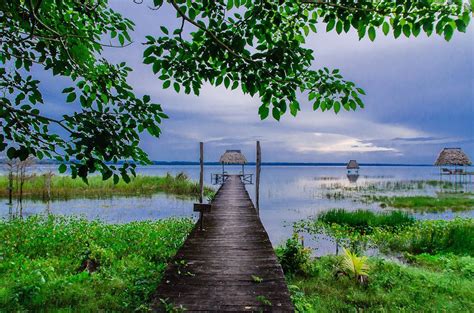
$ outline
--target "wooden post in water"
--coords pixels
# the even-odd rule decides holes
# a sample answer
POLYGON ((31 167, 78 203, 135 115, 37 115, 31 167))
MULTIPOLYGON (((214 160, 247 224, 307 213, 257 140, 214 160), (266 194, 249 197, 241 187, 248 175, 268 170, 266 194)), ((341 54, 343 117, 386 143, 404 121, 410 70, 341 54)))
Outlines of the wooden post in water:
POLYGON ((11 170, 9 173, 8 179, 9 177, 9 184, 8 188, 9 194, 9 200, 8 204, 11 205, 12 205, 12 201, 13 185, 13 174, 11 170))
POLYGON ((200 181, 199 179, 200 193, 199 202, 202 203, 203 203, 204 190, 204 183, 203 179, 204 175, 204 165, 203 146, 203 142, 200 142, 200 181))
POLYGON ((257 141, 256 144, 256 207, 258 215, 259 213, 259 188, 260 178, 261 158, 261 154, 260 141, 257 141))
MULTIPOLYGON (((199 184, 200 188, 199 203, 201 204, 203 203, 204 183, 203 178, 204 172, 203 174, 204 169, 204 165, 203 148, 203 142, 200 142, 200 175, 199 184)), ((200 229, 202 232, 203 228, 203 217, 204 219, 203 213, 201 210, 199 213, 199 217, 200 229)))

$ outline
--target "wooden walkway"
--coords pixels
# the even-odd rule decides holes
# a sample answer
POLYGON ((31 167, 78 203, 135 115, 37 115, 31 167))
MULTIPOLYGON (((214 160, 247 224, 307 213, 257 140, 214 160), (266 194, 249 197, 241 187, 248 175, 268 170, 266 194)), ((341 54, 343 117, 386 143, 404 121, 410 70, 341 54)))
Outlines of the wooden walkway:
POLYGON ((212 204, 212 212, 205 214, 204 231, 200 231, 198 225, 191 233, 165 272, 164 277, 154 296, 153 307, 154 311, 164 311, 163 305, 160 299, 166 299, 166 303, 185 308, 186 312, 207 311, 232 311, 236 312, 247 311, 290 312, 294 311, 282 269, 278 262, 268 236, 257 214, 243 183, 238 176, 230 176, 218 192, 212 204))

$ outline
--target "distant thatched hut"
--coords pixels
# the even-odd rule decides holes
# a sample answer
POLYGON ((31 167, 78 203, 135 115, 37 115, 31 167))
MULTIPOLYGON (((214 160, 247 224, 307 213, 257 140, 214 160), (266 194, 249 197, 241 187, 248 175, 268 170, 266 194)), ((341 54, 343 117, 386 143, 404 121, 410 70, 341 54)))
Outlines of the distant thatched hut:
POLYGON ((220 158, 220 162, 222 165, 222 170, 224 175, 225 171, 225 165, 242 165, 242 174, 244 174, 244 165, 247 164, 247 160, 245 156, 241 153, 241 150, 226 150, 226 151, 220 158))
POLYGON ((359 171, 359 165, 356 160, 350 160, 347 165, 347 174, 350 175, 358 175, 359 171))
POLYGON ((460 149, 462 148, 444 148, 439 154, 439 155, 435 163, 435 166, 470 166, 472 163, 468 156, 460 149))
POLYGON ((472 173, 466 172, 465 167, 472 165, 472 163, 468 156, 463 152, 461 148, 444 148, 439 154, 437 159, 434 165, 440 167, 440 175, 455 175, 457 182, 457 177, 460 177, 459 182, 463 182, 466 175, 469 175, 469 179, 472 173))
POLYGON ((226 151, 220 158, 220 163, 223 164, 236 164, 243 165, 247 163, 247 161, 245 157, 241 152, 241 150, 226 150, 226 151))

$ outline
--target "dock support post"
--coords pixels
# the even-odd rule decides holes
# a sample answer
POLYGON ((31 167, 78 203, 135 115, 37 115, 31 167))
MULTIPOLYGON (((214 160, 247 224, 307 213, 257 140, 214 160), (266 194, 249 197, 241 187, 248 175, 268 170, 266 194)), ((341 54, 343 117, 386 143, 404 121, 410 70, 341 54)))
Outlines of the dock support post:
POLYGON ((204 190, 204 180, 203 182, 204 176, 204 166, 203 147, 203 142, 200 142, 200 177, 199 181, 200 191, 199 202, 202 203, 203 203, 204 190))
MULTIPOLYGON (((199 184, 200 188, 199 203, 203 204, 204 184, 203 178, 204 172, 203 174, 204 169, 203 146, 203 142, 200 142, 200 175, 199 184)), ((203 229, 203 217, 204 219, 203 213, 201 210, 199 213, 200 230, 202 231, 203 229)))
POLYGON ((260 178, 261 158, 261 154, 260 141, 257 141, 256 144, 256 207, 258 215, 259 213, 259 190, 260 178))

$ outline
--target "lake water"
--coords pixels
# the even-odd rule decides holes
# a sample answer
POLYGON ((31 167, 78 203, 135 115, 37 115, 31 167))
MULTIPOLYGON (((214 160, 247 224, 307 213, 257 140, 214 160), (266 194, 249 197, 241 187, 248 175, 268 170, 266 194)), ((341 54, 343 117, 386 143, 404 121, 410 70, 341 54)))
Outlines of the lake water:
MULTIPOLYGON (((361 168, 356 182, 352 182, 348 179, 345 167, 331 166, 263 166, 261 171, 260 200, 260 216, 274 246, 283 243, 292 233, 292 223, 332 208, 343 208, 351 210, 361 208, 369 208, 375 210, 382 210, 377 203, 365 204, 357 200, 357 193, 352 190, 369 186, 381 186, 414 180, 439 180, 438 168, 426 166, 382 166, 369 166, 361 168), (335 190, 340 190, 339 197, 331 197, 335 190)), ((139 197, 116 197, 105 199, 75 199, 64 201, 53 201, 49 203, 26 200, 23 205, 23 216, 46 213, 83 216, 89 219, 100 219, 110 223, 122 223, 134 221, 164 218, 174 216, 196 216, 191 209, 194 201, 164 194, 156 194, 151 196, 139 197)), ((199 166, 160 166, 139 167, 136 173, 144 175, 164 175, 168 173, 175 174, 183 172, 196 181, 199 176, 199 166)), ((474 217, 474 211, 456 213, 448 212, 416 214, 417 218, 430 219, 450 219, 456 216, 474 217)), ((390 194, 435 194, 440 187, 426 187, 428 188, 406 190, 402 187, 396 191, 372 191, 376 194, 383 192, 390 194)), ((316 243, 307 238, 309 245, 318 248, 316 255, 335 251, 333 245, 325 240, 316 243)), ((221 173, 221 166, 205 166, 205 183, 211 186, 211 173, 221 173)), ((16 206, 10 207, 3 201, 0 210, 0 216, 8 218, 10 210, 15 211, 16 206)), ((246 185, 251 198, 255 199, 255 185, 246 185)), ((238 173, 240 167, 229 166, 225 169, 230 173, 238 173)), ((56 168, 44 166, 33 169, 34 173, 56 168)), ((254 173, 254 167, 246 167, 246 173, 254 173)), ((473 189, 473 185, 469 184, 463 188, 473 189)))

